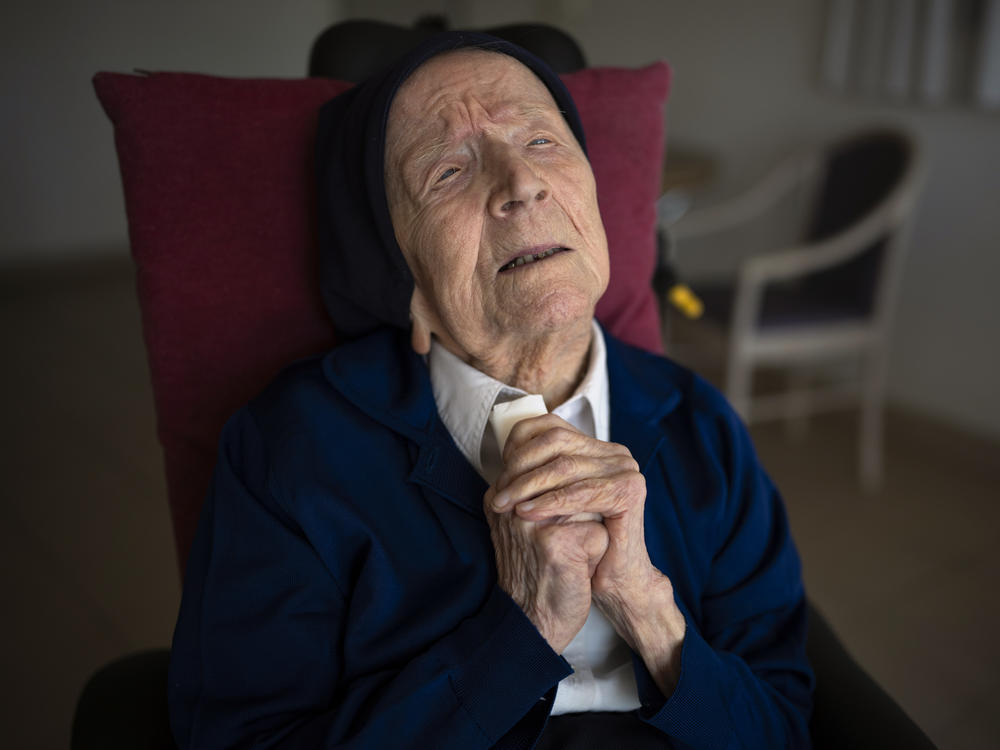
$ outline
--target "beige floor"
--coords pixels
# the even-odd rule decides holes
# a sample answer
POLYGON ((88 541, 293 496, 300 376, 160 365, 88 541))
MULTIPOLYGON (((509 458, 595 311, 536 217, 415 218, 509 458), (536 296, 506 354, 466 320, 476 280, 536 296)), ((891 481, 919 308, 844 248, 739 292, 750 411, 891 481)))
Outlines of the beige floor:
MULTIPOLYGON (((0 387, 3 422, 0 465, 6 491, 0 509, 0 582, 8 603, 0 617, 4 695, 0 732, 6 748, 66 748, 74 702, 87 676, 104 662, 134 649, 168 645, 179 594, 137 307, 129 267, 117 262, 56 272, 7 274, 0 277, 0 387)), ((944 749, 1000 747, 1000 600, 996 593, 1000 570, 1000 448, 912 415, 889 411, 887 481, 881 494, 861 497, 855 485, 854 420, 850 415, 817 418, 803 438, 791 441, 779 426, 754 430, 759 452, 786 496, 810 591, 850 648, 944 749)))

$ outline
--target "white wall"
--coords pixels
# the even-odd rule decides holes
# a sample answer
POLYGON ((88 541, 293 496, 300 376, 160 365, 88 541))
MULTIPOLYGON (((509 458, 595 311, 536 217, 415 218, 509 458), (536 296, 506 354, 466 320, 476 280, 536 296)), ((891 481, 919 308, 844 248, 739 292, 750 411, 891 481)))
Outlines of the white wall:
POLYGON ((718 0, 513 0, 502 5, 484 0, 297 0, 285 4, 223 0, 207 3, 104 0, 83 5, 62 0, 34 11, 22 0, 0 21, 0 92, 4 108, 0 136, 4 168, 0 175, 0 265, 28 257, 57 257, 125 243, 125 225, 110 128, 93 95, 88 78, 97 70, 141 68, 191 70, 231 75, 300 76, 312 38, 326 24, 337 17, 363 16, 408 23, 421 13, 446 12, 458 25, 477 26, 535 19, 559 23, 579 39, 592 64, 635 65, 666 57, 676 71, 669 109, 670 142, 701 146, 720 157, 722 187, 740 185, 788 148, 874 120, 902 121, 922 136, 928 146, 930 172, 904 274, 891 362, 890 389, 893 400, 1000 438, 1000 313, 994 299, 1000 264, 1000 117, 957 108, 938 110, 872 107, 825 94, 815 84, 825 7, 823 0, 759 0, 753 3, 718 0))
POLYGON ((815 84, 825 11, 821 0, 759 0, 755 3, 618 0, 614 3, 591 2, 589 15, 569 23, 595 64, 640 64, 662 56, 672 63, 675 75, 669 108, 670 142, 700 145, 719 155, 724 165, 723 183, 742 184, 787 148, 873 121, 903 123, 923 138, 929 157, 928 184, 921 201, 903 277, 890 364, 890 399, 994 437, 1000 437, 1000 178, 1000 115, 955 107, 936 109, 871 106, 825 93, 815 84))
POLYGON ((196 71, 235 76, 302 76, 305 72, 311 42, 319 32, 340 15, 339 0, 296 0, 280 3, 257 0, 230 0, 155 2, 148 0, 57 0, 41 3, 13 0, 0 9, 0 160, 0 265, 123 251, 127 244, 125 218, 110 123, 99 106, 89 79, 99 70, 127 72, 136 69, 196 71))

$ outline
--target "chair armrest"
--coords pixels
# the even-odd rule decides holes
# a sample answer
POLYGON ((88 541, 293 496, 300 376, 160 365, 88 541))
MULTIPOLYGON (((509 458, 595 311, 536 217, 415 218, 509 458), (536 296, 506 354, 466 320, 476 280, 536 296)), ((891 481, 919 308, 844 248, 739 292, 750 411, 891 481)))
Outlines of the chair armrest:
POLYGON ((921 151, 918 147, 904 176, 894 190, 874 209, 860 221, 841 232, 818 242, 808 243, 779 252, 765 254, 748 259, 741 268, 740 283, 763 283, 794 278, 830 268, 863 251, 882 236, 898 229, 907 221, 914 207, 924 179, 925 167, 921 151))
POLYGON ((932 750, 936 747, 927 736, 889 695, 859 666, 845 649, 822 614, 810 602, 808 610, 807 654, 816 676, 816 687, 810 729, 814 750, 830 750, 846 748, 861 750, 891 748, 907 748, 913 750, 932 750))
POLYGON ((890 238, 890 242, 896 242, 914 207, 923 178, 924 169, 922 160, 917 156, 896 189, 863 219, 841 232, 819 242, 807 243, 778 252, 751 257, 742 263, 738 272, 732 322, 732 345, 736 346, 748 336, 758 318, 763 300, 765 286, 772 282, 795 279, 833 267, 861 253, 882 237, 895 232, 896 236, 890 238))
MULTIPOLYGON (((933 750, 934 744, 882 688, 859 666, 845 649, 821 613, 809 603, 808 610, 807 654, 816 676, 816 687, 810 732, 815 750, 831 750, 849 747, 861 750, 897 747, 933 750)), ((71 750, 148 748, 152 750, 176 750, 171 733, 167 705, 167 673, 170 651, 163 649, 127 655, 102 668, 89 680, 80 697, 74 717, 71 750)))
POLYGON ((768 211, 790 192, 816 176, 822 168, 822 153, 814 150, 794 153, 783 159, 756 182, 736 196, 702 208, 692 208, 684 214, 683 218, 668 227, 674 241, 690 239, 718 233, 745 224, 768 211))
POLYGON ((740 271, 740 283, 760 284, 797 278, 833 267, 864 251, 880 238, 899 228, 908 213, 908 206, 904 207, 901 201, 895 201, 890 198, 860 222, 840 233, 819 242, 807 243, 781 251, 752 257, 743 262, 740 271))
POLYGON ((149 750, 177 750, 170 727, 167 698, 167 677, 170 653, 168 649, 157 649, 126 655, 104 666, 90 678, 83 690, 77 704, 72 727, 71 750, 133 750, 140 747, 149 750))

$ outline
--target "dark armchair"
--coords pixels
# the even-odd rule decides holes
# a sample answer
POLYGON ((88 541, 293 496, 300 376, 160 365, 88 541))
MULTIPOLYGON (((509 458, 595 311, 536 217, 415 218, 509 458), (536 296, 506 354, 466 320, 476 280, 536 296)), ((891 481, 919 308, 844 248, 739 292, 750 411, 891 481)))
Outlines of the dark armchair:
MULTIPOLYGON (((933 743, 880 686, 864 671, 844 648, 822 614, 810 605, 807 651, 817 676, 814 711, 810 726, 814 750, 883 750, 887 748, 934 749, 933 743)), ((172 750, 176 747, 170 732, 167 710, 167 673, 170 651, 162 649, 125 656, 101 669, 87 684, 79 701, 73 727, 72 750, 172 750)))

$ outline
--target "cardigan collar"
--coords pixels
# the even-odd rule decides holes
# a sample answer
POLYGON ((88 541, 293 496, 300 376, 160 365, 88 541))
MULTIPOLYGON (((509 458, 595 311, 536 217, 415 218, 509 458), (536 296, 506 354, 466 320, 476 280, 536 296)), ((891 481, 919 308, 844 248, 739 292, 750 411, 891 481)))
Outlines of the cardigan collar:
POLYGON ((457 448, 437 412, 425 359, 413 352, 407 333, 384 327, 369 335, 337 347, 325 357, 323 364, 324 373, 331 385, 349 401, 373 419, 410 440, 415 446, 415 459, 409 480, 424 486, 484 520, 481 500, 488 486, 457 448))

